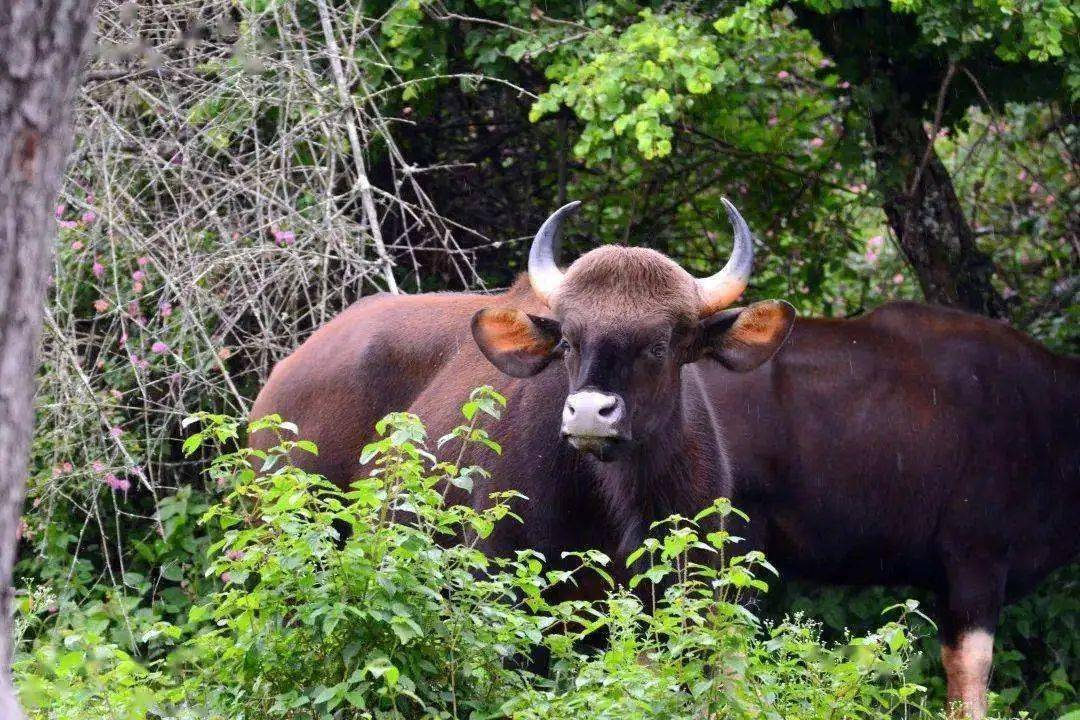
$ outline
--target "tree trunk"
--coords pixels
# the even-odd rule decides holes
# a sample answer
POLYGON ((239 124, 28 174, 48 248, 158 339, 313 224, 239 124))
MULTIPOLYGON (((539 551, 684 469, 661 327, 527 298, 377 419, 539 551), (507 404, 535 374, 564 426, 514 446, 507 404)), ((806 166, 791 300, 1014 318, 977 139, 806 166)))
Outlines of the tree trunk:
POLYGON ((33 388, 50 245, 55 231, 53 212, 70 142, 71 97, 80 74, 82 53, 92 25, 93 0, 0 0, 0 529, 0 718, 11 720, 21 717, 10 679, 11 645, 12 577, 33 422, 33 388))
POLYGON ((994 266, 989 258, 977 249, 972 231, 964 215, 948 172, 929 143, 921 118, 911 114, 898 102, 874 109, 871 119, 876 143, 875 156, 879 186, 884 195, 884 211, 903 252, 914 270, 927 302, 956 307, 992 317, 1005 316, 1005 303, 990 281, 994 266))

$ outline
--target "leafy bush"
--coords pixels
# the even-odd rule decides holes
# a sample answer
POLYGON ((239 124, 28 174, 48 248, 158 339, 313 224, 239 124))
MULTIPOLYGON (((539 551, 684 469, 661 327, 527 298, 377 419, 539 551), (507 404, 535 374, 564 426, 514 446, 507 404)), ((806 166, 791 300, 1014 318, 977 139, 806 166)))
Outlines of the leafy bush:
MULTIPOLYGON (((609 560, 598 551, 572 552, 573 570, 551 570, 533 550, 505 558, 487 557, 478 547, 498 522, 517 522, 514 505, 528 500, 512 492, 497 494, 483 510, 444 502, 447 484, 467 487, 481 469, 438 460, 428 449, 425 428, 414 415, 395 413, 378 423, 380 439, 363 450, 376 469, 345 492, 289 462, 297 453, 318 452, 311 443, 293 438, 294 426, 270 416, 248 427, 277 433, 281 442, 266 453, 241 449, 214 457, 207 474, 228 492, 202 515, 200 542, 208 543, 201 593, 170 621, 151 618, 134 595, 125 599, 129 614, 72 604, 62 613, 49 612, 56 599, 44 588, 25 597, 19 619, 32 642, 19 655, 16 668, 23 698, 35 718, 492 718, 751 718, 888 717, 898 711, 917 715, 921 689, 904 678, 914 650, 906 619, 917 607, 902 605, 899 618, 866 635, 831 644, 822 642, 819 625, 799 615, 774 624, 761 621, 743 600, 768 588, 760 574, 771 569, 761 553, 731 554, 736 540, 722 529, 724 518, 737 511, 721 498, 693 518, 670 517, 654 525, 654 535, 629 560, 644 569, 627 587, 610 587, 609 560), (548 602, 548 590, 596 573, 609 585, 606 596, 595 601, 548 602), (548 655, 548 672, 538 674, 529 659, 548 655)), ((439 444, 482 442, 498 452, 476 420, 484 414, 499 416, 504 399, 489 389, 480 389, 464 408, 468 420, 439 444)), ((222 415, 200 414, 201 427, 185 444, 190 454, 209 441, 231 443, 241 439, 241 425, 222 415)))

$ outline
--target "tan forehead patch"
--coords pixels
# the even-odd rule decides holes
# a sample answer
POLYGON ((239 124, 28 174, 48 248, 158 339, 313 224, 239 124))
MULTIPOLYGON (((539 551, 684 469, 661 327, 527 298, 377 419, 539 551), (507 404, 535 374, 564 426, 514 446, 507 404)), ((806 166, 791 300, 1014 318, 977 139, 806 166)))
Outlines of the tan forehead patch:
POLYGON ((586 253, 571 265, 554 301, 560 311, 574 310, 587 316, 593 314, 603 317, 637 316, 642 314, 667 316, 672 318, 695 317, 699 314, 701 302, 696 283, 688 273, 664 255, 650 249, 618 246, 603 246, 586 253))

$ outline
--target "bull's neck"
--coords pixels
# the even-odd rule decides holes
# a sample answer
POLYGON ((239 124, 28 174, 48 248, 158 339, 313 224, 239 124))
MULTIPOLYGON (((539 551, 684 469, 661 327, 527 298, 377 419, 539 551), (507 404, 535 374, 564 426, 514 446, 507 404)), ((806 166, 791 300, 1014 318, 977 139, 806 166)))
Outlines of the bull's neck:
POLYGON ((654 522, 676 513, 690 518, 719 494, 717 480, 708 469, 720 452, 709 442, 702 442, 706 435, 688 421, 688 409, 684 404, 691 397, 696 406, 701 404, 697 396, 698 388, 680 388, 670 407, 667 422, 660 424, 662 430, 636 443, 622 458, 609 462, 593 462, 601 493, 606 501, 621 535, 617 553, 625 555, 640 545, 654 522))

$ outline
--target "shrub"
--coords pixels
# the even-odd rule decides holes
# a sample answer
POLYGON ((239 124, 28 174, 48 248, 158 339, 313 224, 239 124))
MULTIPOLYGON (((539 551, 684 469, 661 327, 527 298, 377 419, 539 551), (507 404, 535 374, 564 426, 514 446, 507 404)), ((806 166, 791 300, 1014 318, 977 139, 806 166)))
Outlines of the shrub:
MULTIPOLYGON (((513 492, 496 494, 482 510, 444 502, 448 484, 466 488, 482 469, 439 460, 428 450, 425 428, 414 415, 395 413, 379 421, 379 439, 363 450, 375 470, 344 491, 291 463, 296 454, 318 452, 310 442, 294 439, 295 427, 274 416, 255 421, 247 429, 275 432, 280 442, 266 453, 241 449, 216 456, 207 473, 228 492, 201 517, 209 554, 201 572, 208 577, 182 622, 156 621, 140 629, 135 646, 168 647, 154 659, 143 663, 107 637, 119 618, 80 616, 38 639, 17 661, 20 685, 33 717, 271 718, 758 718, 884 718, 901 709, 910 714, 922 689, 904 680, 913 645, 905 620, 915 604, 900 606, 900 618, 867 635, 833 645, 822 642, 817 624, 799 615, 774 624, 761 622, 744 599, 768 588, 761 575, 771 569, 761 553, 732 554, 737 540, 723 530, 723 519, 737 511, 721 498, 693 518, 669 517, 655 524, 653 536, 628 560, 642 570, 627 587, 611 587, 607 557, 595 550, 571 553, 573 570, 550 570, 537 552, 523 550, 508 558, 487 557, 478 547, 499 522, 519 522, 513 506, 528 500, 513 492), (596 572, 610 586, 606 596, 595 601, 548 602, 548 589, 596 572), (529 659, 549 655, 548 673, 532 672, 529 659)), ((468 421, 438 444, 482 443, 497 451, 478 419, 500 414, 504 398, 486 387, 475 392, 463 409, 468 421)), ((234 443, 241 437, 241 425, 225 416, 201 414, 201 427, 185 444, 189 454, 207 442, 234 443)), ((24 604, 24 623, 39 618, 24 604)))

